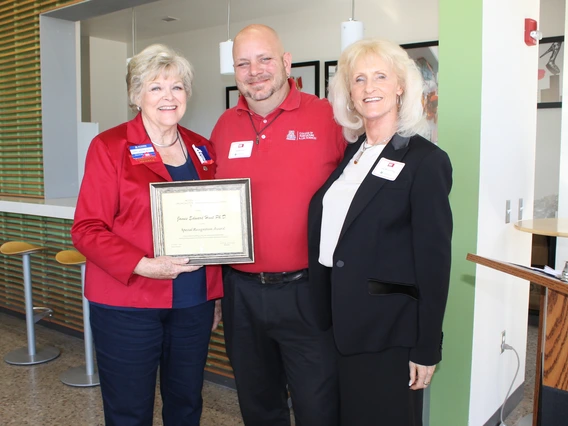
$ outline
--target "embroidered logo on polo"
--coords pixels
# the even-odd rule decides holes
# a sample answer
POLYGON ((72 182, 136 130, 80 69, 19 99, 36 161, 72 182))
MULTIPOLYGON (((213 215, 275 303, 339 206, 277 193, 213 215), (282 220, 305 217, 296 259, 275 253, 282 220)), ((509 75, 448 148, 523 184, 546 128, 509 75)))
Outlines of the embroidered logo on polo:
POLYGON ((316 137, 312 131, 307 131, 309 132, 298 132, 298 140, 305 140, 309 139, 314 140, 318 139, 316 137))
POLYGON ((317 140, 317 138, 314 133, 313 131, 305 131, 307 132, 298 131, 297 133, 293 130, 289 130, 287 135, 286 138, 288 140, 317 140))

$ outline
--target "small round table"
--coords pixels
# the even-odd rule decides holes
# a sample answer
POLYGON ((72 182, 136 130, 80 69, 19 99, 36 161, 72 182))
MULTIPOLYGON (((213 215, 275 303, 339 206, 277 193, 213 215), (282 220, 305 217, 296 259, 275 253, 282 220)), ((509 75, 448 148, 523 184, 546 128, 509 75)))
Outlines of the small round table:
MULTIPOLYGON (((542 219, 523 220, 514 224, 515 229, 533 234, 542 235, 547 237, 548 247, 548 266, 555 268, 556 256, 556 237, 568 237, 568 219, 562 218, 540 218, 542 219)), ((541 311, 539 322, 538 352, 537 361, 535 387, 535 396, 534 411, 537 413, 540 395, 542 391, 543 381, 544 358, 543 347, 544 334, 546 334, 546 325, 547 321, 554 321, 554 318, 549 317, 549 313, 541 311)), ((534 424, 533 414, 529 414, 521 419, 517 426, 530 426, 534 424)), ((548 301, 548 291, 546 291, 544 297, 548 301)), ((545 306, 541 301, 541 307, 545 306)))

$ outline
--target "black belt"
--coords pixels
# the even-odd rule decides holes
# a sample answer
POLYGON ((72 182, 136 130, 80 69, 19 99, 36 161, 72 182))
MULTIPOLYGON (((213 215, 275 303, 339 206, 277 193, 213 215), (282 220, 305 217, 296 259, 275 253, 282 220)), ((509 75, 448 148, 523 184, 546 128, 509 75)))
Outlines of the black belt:
POLYGON ((232 268, 234 272, 257 280, 263 284, 276 284, 287 283, 299 280, 308 277, 308 269, 304 269, 290 272, 270 272, 252 273, 240 271, 236 269, 232 268))

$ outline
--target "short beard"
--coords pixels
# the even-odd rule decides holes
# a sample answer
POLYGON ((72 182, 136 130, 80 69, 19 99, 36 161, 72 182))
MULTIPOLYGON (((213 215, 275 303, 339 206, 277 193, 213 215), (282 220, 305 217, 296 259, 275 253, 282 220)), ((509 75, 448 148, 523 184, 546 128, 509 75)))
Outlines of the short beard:
POLYGON ((262 91, 256 91, 246 90, 246 85, 242 83, 237 82, 237 86, 239 90, 244 97, 249 98, 255 101, 262 101, 268 99, 282 88, 287 82, 287 77, 284 71, 279 78, 275 79, 272 87, 266 93, 262 91))

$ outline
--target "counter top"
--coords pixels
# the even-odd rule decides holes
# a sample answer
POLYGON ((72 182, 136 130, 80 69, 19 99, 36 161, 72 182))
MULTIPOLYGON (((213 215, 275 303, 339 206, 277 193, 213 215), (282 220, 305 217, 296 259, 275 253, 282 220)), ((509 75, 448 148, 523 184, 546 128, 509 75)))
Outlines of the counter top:
POLYGON ((70 198, 46 199, 35 199, 15 197, 0 197, 0 212, 21 214, 57 218, 73 220, 77 199, 76 197, 70 198))

